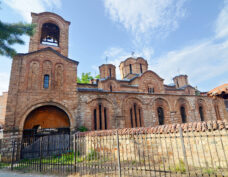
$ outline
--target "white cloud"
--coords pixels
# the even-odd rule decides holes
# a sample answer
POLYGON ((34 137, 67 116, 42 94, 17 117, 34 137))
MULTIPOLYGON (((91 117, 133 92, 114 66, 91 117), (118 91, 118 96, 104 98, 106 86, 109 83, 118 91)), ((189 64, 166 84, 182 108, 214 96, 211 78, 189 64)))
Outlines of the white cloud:
POLYGON ((185 11, 183 7, 185 0, 104 0, 104 4, 107 12, 112 20, 121 24, 128 30, 131 31, 138 37, 138 35, 148 33, 157 34, 159 33, 163 35, 167 35, 171 31, 177 29, 179 22, 178 24, 179 19, 185 16, 185 11))
POLYGON ((47 10, 51 10, 52 7, 55 7, 60 8, 61 6, 61 0, 2 0, 13 9, 19 13, 19 14, 23 16, 23 17, 27 22, 31 22, 31 12, 37 13, 42 12, 47 10))
MULTIPOLYGON (((204 82, 204 83, 208 83, 206 87, 201 86, 201 89, 205 90, 209 90, 217 85, 222 84, 227 81, 228 69, 228 8, 228 0, 224 0, 225 4, 221 10, 217 18, 216 23, 216 27, 214 33, 210 38, 201 40, 199 39, 198 43, 192 45, 188 45, 177 50, 172 50, 161 56, 153 57, 153 50, 149 47, 145 48, 141 48, 141 52, 137 53, 140 55, 144 55, 145 59, 149 60, 150 65, 150 69, 158 73, 161 77, 165 79, 165 83, 171 83, 173 77, 179 74, 188 74, 190 82, 193 86, 200 85, 204 82), (211 87, 207 88, 209 84, 211 87)), ((127 57, 123 57, 126 53, 123 49, 115 48, 111 48, 104 53, 109 53, 112 57, 112 61, 116 66, 127 57)), ((109 12, 116 14, 115 9, 114 12, 109 12)), ((120 18, 115 16, 112 18, 120 18)), ((113 5, 112 10, 115 6, 117 5, 113 5)), ((130 26, 135 24, 131 23, 130 26)), ((127 20, 127 18, 122 20, 127 20)))
POLYGON ((4 92, 8 91, 9 81, 9 74, 7 73, 0 73, 0 84, 1 82, 0 87, 0 94, 1 96, 2 92, 4 92))
POLYGON ((227 60, 228 52, 228 41, 222 43, 216 44, 209 40, 210 41, 202 42, 202 43, 186 47, 182 49, 174 51, 171 51, 164 55, 154 59, 158 64, 152 65, 152 69, 164 78, 166 79, 166 83, 171 82, 171 78, 178 74, 179 69, 182 74, 186 74, 188 75, 192 85, 197 85, 204 81, 209 81, 215 77, 223 75, 228 74, 228 58, 227 60))
POLYGON ((218 38, 227 37, 228 35, 228 0, 224 0, 224 6, 220 13, 219 14, 219 15, 216 22, 216 37, 218 38))

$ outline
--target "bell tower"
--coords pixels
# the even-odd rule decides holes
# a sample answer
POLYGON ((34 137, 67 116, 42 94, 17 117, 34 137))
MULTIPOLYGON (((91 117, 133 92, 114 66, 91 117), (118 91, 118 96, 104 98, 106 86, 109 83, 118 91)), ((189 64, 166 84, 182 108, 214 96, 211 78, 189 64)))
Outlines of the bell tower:
POLYGON ((37 25, 36 26, 35 33, 30 39, 29 48, 29 52, 33 52, 39 50, 43 48, 50 47, 67 57, 68 57, 68 44, 69 28, 70 22, 67 21, 63 19, 63 18, 56 14, 48 12, 43 12, 45 13, 38 13, 40 14, 35 13, 31 13, 32 19, 32 23, 37 25))

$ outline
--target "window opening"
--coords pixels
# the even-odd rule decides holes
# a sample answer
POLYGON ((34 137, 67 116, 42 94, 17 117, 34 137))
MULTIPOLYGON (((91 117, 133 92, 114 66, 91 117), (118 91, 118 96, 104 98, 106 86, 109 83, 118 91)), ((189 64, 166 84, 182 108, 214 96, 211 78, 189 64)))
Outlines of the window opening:
POLYGON ((104 113, 105 125, 105 129, 107 129, 107 112, 105 107, 104 109, 104 113))
POLYGON ((199 106, 199 110, 200 116, 201 121, 205 121, 204 120, 203 107, 201 106, 199 106))
POLYGON ((159 125, 164 125, 164 112, 162 107, 158 107, 157 110, 159 122, 159 125))
POLYGON ((143 73, 142 64, 140 64, 140 72, 143 73))
POLYGON ((99 106, 99 121, 100 131, 102 128, 102 116, 101 103, 99 106))
POLYGON ((111 68, 109 68, 109 77, 112 77, 111 68))
POLYGON ((49 87, 49 75, 44 75, 44 79, 43 88, 48 89, 49 87))
POLYGON ((139 109, 138 108, 139 114, 139 118, 140 128, 142 125, 141 114, 141 110, 139 109))
POLYGON ((186 123, 186 116, 185 107, 183 106, 181 106, 180 109, 182 121, 182 123, 186 123))
POLYGON ((110 92, 112 92, 112 85, 110 85, 110 92))
POLYGON ((136 127, 138 127, 137 124, 137 113, 136 104, 134 104, 134 109, 135 119, 135 123, 136 127))
POLYGON ((97 130, 97 116, 96 109, 94 109, 94 130, 97 130))
POLYGON ((133 129, 133 116, 132 109, 130 109, 130 114, 131 122, 131 126, 133 129))
POLYGON ((132 65, 131 64, 129 65, 130 69, 130 74, 132 74, 132 65))

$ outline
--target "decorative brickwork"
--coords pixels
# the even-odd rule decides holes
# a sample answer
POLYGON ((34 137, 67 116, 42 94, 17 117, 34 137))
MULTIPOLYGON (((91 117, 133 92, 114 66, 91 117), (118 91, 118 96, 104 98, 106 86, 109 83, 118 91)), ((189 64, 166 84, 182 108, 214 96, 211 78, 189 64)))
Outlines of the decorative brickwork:
MULTIPOLYGON (((101 78, 95 82, 90 84, 77 84, 77 72, 78 62, 67 58, 68 48, 68 28, 70 23, 66 21, 61 17, 52 13, 42 13, 40 14, 32 14, 33 22, 37 24, 37 33, 30 39, 29 53, 25 54, 19 54, 13 58, 5 119, 5 136, 11 132, 19 131, 18 136, 21 136, 24 129, 29 129, 39 125, 44 128, 63 128, 67 127, 74 131, 82 125, 90 130, 99 130, 132 127, 150 127, 162 124, 167 124, 187 122, 223 120, 227 120, 224 102, 220 97, 215 99, 204 95, 196 94, 198 91, 187 83, 187 76, 180 76, 176 77, 180 85, 164 85, 163 80, 159 75, 152 71, 148 70, 148 64, 146 60, 140 57, 136 58, 132 57, 127 59, 120 64, 120 69, 123 80, 116 79, 115 66, 110 64, 105 64, 100 67, 100 72, 101 78), (29 117, 34 110, 40 110, 42 113, 42 108, 47 108, 51 106, 60 109, 64 112, 65 117, 57 113, 56 119, 49 117, 46 122, 45 118, 29 117), (54 34, 51 33, 51 42, 59 46, 49 47, 41 42, 49 41, 47 35, 50 31, 48 25, 44 27, 45 31, 41 39, 42 28, 44 23, 51 23, 56 25, 54 34)), ((50 115, 45 113, 46 118, 50 115)), ((51 109, 46 111, 51 112, 51 109)))

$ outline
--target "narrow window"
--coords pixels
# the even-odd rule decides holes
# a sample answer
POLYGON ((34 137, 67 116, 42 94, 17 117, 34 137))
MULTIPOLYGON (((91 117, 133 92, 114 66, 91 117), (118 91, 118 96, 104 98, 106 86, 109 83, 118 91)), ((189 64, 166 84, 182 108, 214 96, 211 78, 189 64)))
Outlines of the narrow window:
POLYGON ((99 119, 100 131, 102 128, 102 116, 101 103, 99 106, 99 119))
POLYGON ((159 125, 164 125, 164 112, 162 107, 158 107, 157 110, 158 115, 159 125))
POLYGON ((201 106, 199 106, 199 112, 201 121, 205 121, 204 120, 203 107, 201 106))
POLYGON ((228 111, 228 99, 224 99, 224 101, 226 108, 227 113, 228 111))
POLYGON ((97 116, 96 109, 94 109, 94 130, 97 130, 97 116))
POLYGON ((49 75, 44 75, 44 81, 43 86, 45 89, 49 88, 49 75))
POLYGON ((107 112, 105 107, 104 109, 104 113, 105 125, 105 129, 107 129, 107 112))
POLYGON ((148 93, 154 93, 154 88, 150 88, 149 86, 148 91, 148 93))
POLYGON ((112 77, 111 67, 110 69, 109 67, 109 76, 112 77))
POLYGON ((140 128, 142 125, 141 114, 141 110, 139 109, 138 108, 139 114, 139 118, 140 128))
POLYGON ((217 120, 221 120, 219 112, 218 105, 215 105, 214 107, 217 119, 217 120))
POLYGON ((129 65, 130 69, 130 74, 132 74, 132 65, 131 64, 129 65))
POLYGON ((132 109, 130 109, 130 114, 131 122, 131 126, 133 129, 133 116, 132 109))
POLYGON ((135 123, 136 127, 138 127, 137 124, 137 113, 136 104, 134 104, 134 109, 135 119, 135 123))
POLYGON ((110 85, 110 92, 112 92, 112 85, 110 85))
POLYGON ((140 64, 140 72, 143 73, 142 64, 140 64))
POLYGON ((182 123, 186 123, 186 116, 185 107, 183 106, 181 106, 180 109, 182 121, 182 123))
POLYGON ((179 88, 179 84, 177 79, 177 88, 179 88))

